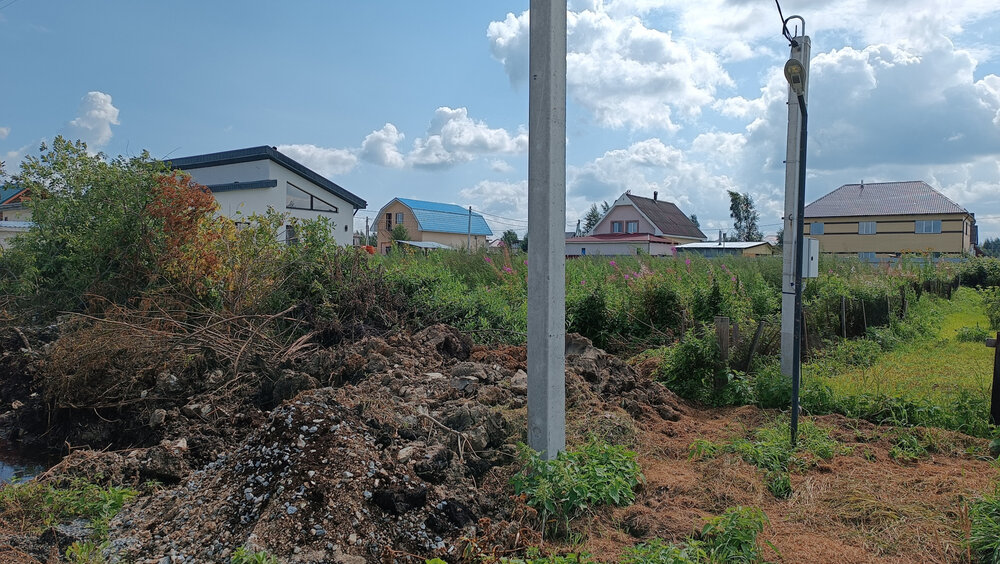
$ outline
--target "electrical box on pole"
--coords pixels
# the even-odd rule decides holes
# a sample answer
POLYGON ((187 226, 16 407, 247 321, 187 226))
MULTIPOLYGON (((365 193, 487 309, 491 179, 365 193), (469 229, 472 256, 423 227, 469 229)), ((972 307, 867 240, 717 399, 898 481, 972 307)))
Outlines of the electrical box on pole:
POLYGON ((819 274, 819 240, 815 238, 804 237, 802 246, 803 253, 802 255, 803 267, 802 278, 817 278, 819 274))
MULTIPOLYGON (((802 235, 797 226, 802 224, 798 221, 800 164, 801 125, 802 115, 799 106, 799 97, 790 85, 788 93, 788 121, 786 158, 783 255, 781 323, 781 371, 784 376, 791 378, 793 370, 793 361, 796 281, 795 262, 795 253, 802 235)), ((789 58, 799 61, 803 67, 802 96, 803 101, 808 99, 808 83, 811 45, 809 37, 803 35, 794 38, 789 58)))
POLYGON ((528 250, 527 389, 528 445, 548 461, 565 448, 565 296, 566 152, 566 0, 531 0, 529 31, 529 144, 528 167, 528 232, 531 237, 528 250))

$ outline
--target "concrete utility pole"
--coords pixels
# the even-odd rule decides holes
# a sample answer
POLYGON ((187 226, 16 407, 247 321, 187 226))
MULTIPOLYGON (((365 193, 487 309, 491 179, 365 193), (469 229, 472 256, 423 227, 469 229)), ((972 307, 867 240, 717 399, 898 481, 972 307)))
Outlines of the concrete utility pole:
MULTIPOLYGON (((792 355, 795 342, 795 294, 801 280, 796 280, 795 258, 797 249, 801 254, 802 222, 797 216, 801 208, 799 200, 800 154, 802 114, 799 107, 798 96, 789 86, 788 97, 788 117, 785 188, 781 323, 781 375, 791 378, 794 370, 794 362, 800 362, 792 355)), ((801 62, 804 69, 803 101, 808 99, 808 76, 810 53, 810 38, 805 35, 793 38, 797 45, 792 47, 790 58, 801 62)))
POLYGON ((472 206, 469 206, 468 222, 467 241, 467 248, 468 252, 472 253, 471 240, 471 234, 472 212, 472 206))
POLYGON ((365 238, 364 245, 367 246, 370 244, 370 230, 369 223, 370 217, 366 216, 366 221, 365 238))
POLYGON ((565 217, 566 55, 566 27, 567 5, 565 0, 530 0, 529 93, 528 230, 532 235, 528 253, 528 323, 527 330, 528 406, 528 443, 531 448, 542 453, 543 459, 552 459, 565 448, 565 217))

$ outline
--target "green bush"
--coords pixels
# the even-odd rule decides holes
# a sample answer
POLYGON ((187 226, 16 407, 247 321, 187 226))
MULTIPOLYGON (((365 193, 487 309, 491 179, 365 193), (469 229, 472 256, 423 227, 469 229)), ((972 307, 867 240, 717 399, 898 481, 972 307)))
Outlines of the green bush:
MULTIPOLYGON (((80 480, 73 480, 62 486, 40 483, 36 481, 6 484, 0 487, 0 512, 17 521, 31 523, 38 532, 48 527, 73 519, 80 518, 89 521, 95 539, 101 541, 107 537, 109 522, 125 504, 135 498, 138 494, 137 490, 115 487, 104 487, 80 480)), ((78 549, 83 552, 85 547, 78 549)))
POLYGON ((719 363, 719 349, 714 334, 704 331, 691 330, 687 332, 677 344, 667 349, 656 376, 669 389, 683 398, 710 404, 715 393, 715 380, 723 373, 719 363))
MULTIPOLYGON (((763 562, 763 554, 757 538, 769 522, 763 511, 758 508, 748 507, 736 507, 727 509, 722 515, 706 519, 706 523, 696 537, 679 544, 667 543, 660 539, 655 539, 627 549, 619 562, 623 564, 706 564, 728 562, 749 564, 763 562)), ((766 543, 773 549, 773 545, 766 543)))
POLYGON ((972 327, 962 327, 957 330, 956 336, 956 340, 960 342, 968 342, 981 343, 991 336, 996 334, 986 328, 978 326, 972 327))
POLYGON ((991 328, 1000 330, 1000 287, 993 287, 982 290, 983 302, 986 310, 986 314, 990 322, 991 328))
POLYGON ((239 547, 233 553, 230 560, 230 564, 280 564, 280 561, 266 550, 256 551, 243 547, 239 547))
POLYGON ((592 440, 580 448, 559 453, 555 459, 546 461, 528 447, 520 445, 520 457, 523 469, 510 479, 516 494, 525 496, 527 504, 538 511, 545 531, 569 534, 569 522, 590 507, 602 505, 630 505, 634 500, 634 489, 642 478, 639 466, 635 459, 635 453, 622 447, 592 440))
POLYGON ((689 448, 689 456, 694 459, 708 459, 727 453, 738 455, 746 462, 760 468, 764 473, 765 484, 775 497, 782 498, 790 497, 792 490, 788 473, 805 471, 816 464, 816 460, 827 460, 844 451, 841 445, 829 436, 828 431, 807 420, 800 420, 796 448, 792 448, 790 442, 790 424, 786 421, 776 421, 753 431, 749 438, 738 437, 719 444, 704 440, 696 440, 689 448))
POLYGON ((605 294, 600 287, 595 287, 581 300, 571 304, 567 304, 567 313, 568 331, 579 333, 591 340, 597 348, 607 348, 607 335, 609 331, 609 318, 605 294))

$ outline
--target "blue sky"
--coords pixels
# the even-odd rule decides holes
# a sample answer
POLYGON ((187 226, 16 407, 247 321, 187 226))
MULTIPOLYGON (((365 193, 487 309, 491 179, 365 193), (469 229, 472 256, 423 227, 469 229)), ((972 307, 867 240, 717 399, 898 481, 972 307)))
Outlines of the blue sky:
MULTIPOLYGON (((9 173, 42 142, 60 134, 85 140, 93 148, 115 156, 149 150, 154 157, 183 156, 266 144, 275 146, 367 200, 370 207, 357 215, 355 228, 395 196, 471 205, 486 214, 495 231, 526 229, 527 1, 373 2, 92 2, 0 0, 0 155, 9 173)), ((757 203, 764 232, 777 231, 782 208, 786 86, 780 70, 788 54, 774 3, 763 0, 570 0, 567 222, 570 229, 592 203, 611 202, 626 190, 649 197, 654 190, 700 220, 707 233, 730 227, 726 189, 750 193, 757 203)), ((811 0, 783 1, 784 13, 804 15, 813 44, 807 202, 845 183, 923 179, 977 215, 982 237, 1000 234, 1000 6, 994 0, 811 0)))

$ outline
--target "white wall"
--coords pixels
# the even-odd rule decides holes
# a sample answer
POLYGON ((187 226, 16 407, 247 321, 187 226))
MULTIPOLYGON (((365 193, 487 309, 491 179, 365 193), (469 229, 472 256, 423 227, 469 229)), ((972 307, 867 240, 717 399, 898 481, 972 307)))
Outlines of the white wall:
POLYGON ((200 168, 188 171, 194 181, 205 185, 275 179, 278 186, 269 188, 223 191, 213 194, 220 206, 220 213, 233 219, 244 218, 254 214, 264 214, 269 206, 278 212, 302 219, 313 219, 325 217, 335 224, 333 231, 335 239, 339 245, 351 245, 353 241, 353 205, 329 192, 303 177, 268 159, 247 162, 200 168), (286 187, 288 182, 339 209, 337 213, 308 210, 286 209, 286 187))

